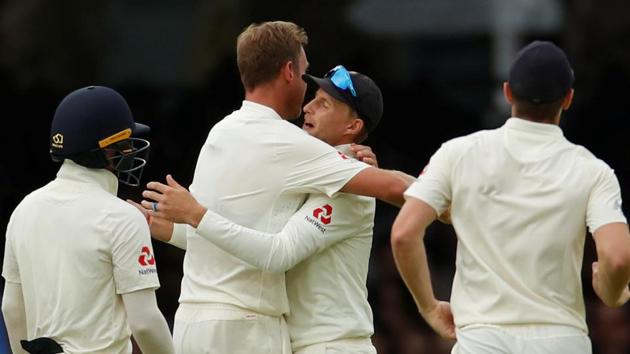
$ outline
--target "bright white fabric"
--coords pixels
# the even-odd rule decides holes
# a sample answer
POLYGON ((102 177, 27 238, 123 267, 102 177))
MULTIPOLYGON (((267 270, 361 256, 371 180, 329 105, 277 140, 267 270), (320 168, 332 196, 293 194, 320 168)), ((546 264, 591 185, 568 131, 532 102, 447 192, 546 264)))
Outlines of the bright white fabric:
MULTIPOLYGON (((375 207, 374 198, 338 193, 331 198, 322 194, 311 194, 301 208, 291 218, 282 230, 276 234, 262 232, 237 225, 209 210, 197 230, 197 234, 212 242, 223 250, 258 268, 275 272, 287 272, 287 288, 291 313, 287 317, 294 351, 304 346, 347 338, 370 337, 374 332, 372 313, 367 298, 366 280, 371 247, 375 207)), ((348 144, 336 148, 351 157, 348 144)))
POLYGON ((377 354, 376 350, 369 338, 357 338, 353 339, 344 339, 311 345, 294 352, 294 354, 377 354))
POLYGON ((225 304, 180 304, 175 316, 175 327, 173 338, 177 354, 291 354, 288 333, 286 323, 282 316, 276 317, 264 315, 225 304))
POLYGON ((613 171, 584 148, 566 140, 558 126, 510 118, 502 128, 479 132, 446 142, 433 156, 423 174, 406 191, 405 196, 425 201, 440 214, 450 206, 452 222, 458 237, 456 268, 451 300, 455 322, 458 327, 474 324, 556 324, 573 326, 587 332, 580 274, 587 224, 591 232, 606 223, 627 222, 621 210, 620 188, 613 171))
POLYGON ((22 349, 20 341, 27 337, 26 320, 26 315, 22 290, 20 283, 5 282, 2 298, 2 312, 11 348, 13 353, 19 353, 22 349))
POLYGON ((126 312, 129 325, 136 343, 143 353, 148 353, 173 354, 174 350, 172 338, 168 325, 157 304, 155 293, 154 289, 144 289, 121 295, 126 312))
POLYGON ((126 321, 125 311, 120 295, 142 289, 156 289, 159 285, 148 226, 142 214, 131 205, 116 197, 118 183, 115 175, 103 169, 87 169, 67 159, 60 169, 55 180, 25 197, 12 214, 7 230, 4 261, 2 275, 7 282, 20 283, 24 296, 29 340, 39 337, 50 337, 59 342, 67 353, 131 353, 130 331, 126 321))
POLYGON ((577 328, 568 326, 548 325, 493 326, 483 326, 471 326, 456 330, 457 342, 450 353, 455 354, 555 354, 560 353, 583 354, 592 354, 591 341, 586 334, 577 328))
MULTIPOLYGON (((241 225, 265 232, 279 232, 304 201, 308 193, 323 193, 331 195, 339 190, 355 175, 368 166, 362 163, 340 156, 334 148, 308 135, 298 127, 284 120, 271 108, 244 100, 242 107, 214 126, 201 150, 190 191, 202 205, 241 225)), ((279 316, 289 311, 284 274, 260 270, 225 252, 195 233, 194 229, 189 227, 180 300, 180 304, 211 303, 228 304, 271 316, 279 316)))

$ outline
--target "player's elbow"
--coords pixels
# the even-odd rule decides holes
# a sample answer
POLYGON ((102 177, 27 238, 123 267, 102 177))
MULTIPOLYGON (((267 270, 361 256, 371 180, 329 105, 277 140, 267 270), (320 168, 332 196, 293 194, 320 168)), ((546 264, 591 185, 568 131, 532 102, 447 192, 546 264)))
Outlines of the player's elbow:
POLYGON ((415 235, 403 226, 395 222, 393 226, 392 226, 390 242, 393 250, 397 250, 404 249, 415 243, 416 239, 419 235, 415 235))
POLYGON ((607 249, 605 248, 599 252, 599 256, 601 260, 607 263, 607 267, 612 274, 617 274, 624 275, 630 278, 630 247, 610 247, 607 249))
POLYGON ((151 335, 155 328, 155 324, 163 320, 163 318, 157 307, 153 308, 147 308, 140 312, 128 313, 128 318, 127 318, 129 326, 134 337, 139 338, 146 337, 151 335))
MULTIPOLYGON (((151 337, 153 330, 154 326, 151 325, 152 321, 148 320, 135 320, 129 319, 129 326, 134 337, 138 339, 143 338, 151 337)), ((160 320, 158 317, 154 320, 160 320)))
POLYGON ((19 313, 24 310, 16 305, 15 302, 9 299, 3 298, 1 308, 2 314, 5 321, 7 327, 12 327, 14 324, 19 322, 23 314, 19 313))
POLYGON ((626 278, 630 278, 630 249, 622 249, 624 250, 619 250, 613 254, 608 257, 608 261, 612 274, 619 274, 625 276, 626 278))

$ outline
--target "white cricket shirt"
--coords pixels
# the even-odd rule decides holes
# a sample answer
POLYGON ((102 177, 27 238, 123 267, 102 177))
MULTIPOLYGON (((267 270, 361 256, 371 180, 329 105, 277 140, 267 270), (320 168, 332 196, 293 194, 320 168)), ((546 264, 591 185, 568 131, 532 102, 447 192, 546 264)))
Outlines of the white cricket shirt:
POLYGON ((532 122, 517 118, 510 118, 503 127, 493 130, 482 131, 446 142, 433 156, 424 172, 406 192, 406 196, 423 200, 434 208, 439 215, 450 206, 452 222, 458 237, 456 269, 451 298, 451 305, 456 325, 460 327, 472 324, 556 324, 573 326, 587 332, 580 274, 587 226, 593 232, 604 224, 626 221, 621 209, 621 200, 619 184, 612 170, 583 147, 571 143, 564 138, 561 129, 555 125, 532 122))
MULTIPOLYGON (((320 193, 310 195, 305 203, 291 218, 282 230, 276 234, 266 233, 242 227, 209 210, 197 229, 197 234, 209 240, 223 250, 258 268, 279 273, 287 271, 287 287, 290 309, 287 321, 294 351, 308 345, 342 339, 370 337, 374 333, 372 312, 368 302, 366 284, 374 223, 375 199, 341 192, 329 197, 320 193)), ((348 144, 336 148, 347 156, 352 156, 348 144)))
MULTIPOLYGON (((202 205, 241 225, 257 230, 274 233, 280 231, 304 201, 308 193, 322 193, 331 195, 339 190, 353 177, 368 166, 341 155, 332 147, 310 136, 298 127, 283 119, 271 108, 245 100, 241 108, 226 117, 213 127, 200 153, 190 191, 202 205)), ((268 315, 278 316, 289 311, 284 274, 260 270, 220 249, 195 233, 194 228, 188 228, 187 249, 184 260, 184 274, 180 299, 180 303, 219 303, 228 304, 268 315)))
POLYGON ((12 214, 7 230, 4 261, 2 275, 6 281, 21 284, 25 304, 28 339, 51 337, 62 345, 65 353, 131 353, 130 330, 127 324, 126 315, 120 294, 159 286, 148 225, 141 213, 128 203, 116 197, 118 183, 115 175, 103 169, 88 169, 66 159, 58 173, 56 179, 25 197, 12 214))

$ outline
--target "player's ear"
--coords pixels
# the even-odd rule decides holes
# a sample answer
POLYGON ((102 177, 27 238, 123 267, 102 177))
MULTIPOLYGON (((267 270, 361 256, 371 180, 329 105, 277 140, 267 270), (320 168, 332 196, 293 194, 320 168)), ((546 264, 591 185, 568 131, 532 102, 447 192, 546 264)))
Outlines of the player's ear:
POLYGON ((353 135, 359 134, 362 130, 364 126, 364 122, 362 119, 358 118, 353 118, 349 123, 346 128, 349 134, 355 134, 353 135))
POLYGON ((574 95, 574 89, 571 89, 567 94, 564 99, 562 107, 564 111, 568 110, 572 103, 572 102, 574 95))
POLYGON ((283 79, 288 82, 289 82, 295 79, 296 74, 295 69, 295 63, 292 61, 286 61, 282 66, 280 70, 280 74, 283 79))
POLYGON ((511 88, 508 82, 504 82, 503 85, 503 90, 504 96, 508 104, 512 105, 513 101, 513 96, 511 88))

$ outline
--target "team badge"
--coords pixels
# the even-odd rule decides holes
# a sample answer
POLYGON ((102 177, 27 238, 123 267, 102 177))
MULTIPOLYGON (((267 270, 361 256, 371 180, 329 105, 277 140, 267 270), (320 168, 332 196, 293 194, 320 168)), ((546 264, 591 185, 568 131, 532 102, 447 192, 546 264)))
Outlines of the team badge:
POLYGON ((56 148, 63 148, 63 144, 64 136, 60 133, 56 133, 56 134, 52 136, 52 146, 56 148))
POLYGON ((155 265, 155 258, 150 249, 148 246, 143 246, 141 251, 141 255, 139 256, 138 261, 141 266, 150 266, 155 265))
POLYGON ((331 205, 330 204, 326 204, 321 207, 317 208, 313 210, 313 217, 314 217, 320 221, 325 225, 326 225, 330 224, 332 217, 332 213, 333 209, 331 205))

